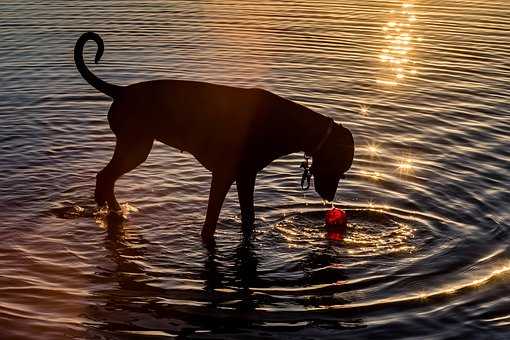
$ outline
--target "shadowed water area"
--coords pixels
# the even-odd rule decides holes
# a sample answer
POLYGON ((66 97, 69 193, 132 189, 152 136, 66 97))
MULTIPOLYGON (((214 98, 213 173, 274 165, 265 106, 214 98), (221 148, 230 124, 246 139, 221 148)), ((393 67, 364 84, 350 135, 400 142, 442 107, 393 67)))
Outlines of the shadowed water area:
POLYGON ((509 164, 510 1, 314 1, 46 1, 26 2, 6 0, 0 4, 0 328, 0 339, 85 339, 247 338, 393 338, 400 337, 455 338, 508 338, 510 334, 509 164), (274 162, 258 175, 255 196, 257 216, 253 241, 243 240, 235 185, 225 201, 216 235, 216 248, 208 250, 201 245, 200 234, 208 198, 210 174, 190 155, 156 142, 147 162, 117 181, 116 191, 128 220, 113 219, 94 206, 93 193, 96 173, 110 160, 115 141, 106 119, 110 100, 87 84, 75 69, 72 52, 77 38, 88 29, 99 33, 106 43, 102 62, 92 65, 97 46, 90 42, 85 48, 85 60, 96 75, 111 83, 125 85, 139 81, 166 78, 204 81, 242 87, 262 87, 333 118, 351 130, 357 147, 353 166, 339 186, 335 206, 345 209, 351 224, 343 241, 329 240, 322 221, 327 208, 313 190, 302 192, 299 186, 301 154, 293 154, 274 162))

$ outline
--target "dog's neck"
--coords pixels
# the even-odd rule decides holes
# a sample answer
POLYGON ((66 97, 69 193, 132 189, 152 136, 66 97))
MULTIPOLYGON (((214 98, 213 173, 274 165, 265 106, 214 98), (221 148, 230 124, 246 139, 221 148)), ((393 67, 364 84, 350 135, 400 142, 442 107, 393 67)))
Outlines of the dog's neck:
POLYGON ((305 150, 305 157, 311 157, 319 152, 322 148, 326 142, 332 131, 334 122, 331 118, 329 121, 328 126, 326 132, 322 135, 321 139, 311 152, 306 152, 305 150))
POLYGON ((324 145, 333 128, 332 124, 335 123, 329 118, 316 113, 303 119, 302 118, 298 124, 302 126, 299 128, 301 132, 298 136, 298 141, 301 151, 308 155, 312 156, 320 150, 324 145))
MULTIPOLYGON (((274 134, 267 135, 264 139, 267 144, 267 148, 271 150, 269 158, 271 161, 282 156, 303 151, 307 154, 313 153, 324 138, 328 131, 329 125, 334 131, 334 124, 329 117, 324 116, 312 110, 294 102, 285 101, 286 105, 282 105, 281 110, 282 114, 268 114, 267 118, 273 127, 274 134)), ((328 144, 329 138, 322 143, 322 150, 328 144)))

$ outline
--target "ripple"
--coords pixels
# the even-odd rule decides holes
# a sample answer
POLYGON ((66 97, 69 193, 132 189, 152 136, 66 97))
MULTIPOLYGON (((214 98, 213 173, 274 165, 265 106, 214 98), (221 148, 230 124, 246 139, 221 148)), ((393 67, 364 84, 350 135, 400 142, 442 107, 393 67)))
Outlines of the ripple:
MULTIPOLYGON (((342 241, 338 246, 342 248, 346 255, 356 257, 366 257, 403 253, 411 253, 417 249, 412 241, 416 228, 412 226, 414 218, 410 217, 406 219, 392 215, 382 210, 366 209, 353 209, 345 208, 349 222, 347 230, 342 241)), ((305 243, 312 243, 327 239, 327 231, 324 225, 324 211, 307 211, 306 213, 290 215, 275 225, 289 244, 305 243)))
POLYGON ((510 19, 507 1, 292 1, 127 1, 106 6, 101 2, 72 2, 58 0, 23 3, 2 1, 0 61, 0 107, 2 122, 0 137, 0 220, 4 227, 0 270, 2 335, 7 338, 119 338, 130 337, 249 338, 404 337, 451 338, 508 337, 509 222, 509 159, 508 118, 510 19), (259 174, 255 193, 257 220, 251 239, 242 233, 235 187, 225 200, 213 250, 202 247, 200 233, 207 204, 210 175, 190 156, 156 143, 147 162, 118 180, 115 191, 123 207, 122 217, 97 208, 93 200, 95 177, 112 155, 115 139, 107 124, 109 100, 90 87, 77 73, 71 57, 73 45, 84 27, 99 32, 105 41, 104 60, 98 65, 92 64, 94 47, 86 47, 85 58, 93 71, 108 82, 125 85, 144 80, 168 78, 215 82, 233 86, 262 87, 330 116, 353 131, 357 147, 356 158, 346 180, 340 183, 336 204, 346 209, 351 225, 341 241, 332 240, 323 224, 324 207, 313 190, 302 192, 299 187, 301 154, 293 154, 276 161, 259 174))

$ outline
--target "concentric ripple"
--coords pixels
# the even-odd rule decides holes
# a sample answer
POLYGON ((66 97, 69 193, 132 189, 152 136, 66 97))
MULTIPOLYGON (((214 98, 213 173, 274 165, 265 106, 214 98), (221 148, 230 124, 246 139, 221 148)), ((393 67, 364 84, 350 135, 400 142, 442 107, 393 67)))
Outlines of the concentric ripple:
MULTIPOLYGON (((417 247, 413 241, 417 228, 412 226, 413 218, 407 220, 383 211, 384 210, 368 209, 346 209, 349 225, 347 231, 339 245, 349 256, 373 256, 403 253, 412 253, 417 247)), ((287 241, 292 243, 301 242, 316 242, 327 238, 327 231, 324 225, 325 210, 310 211, 306 213, 289 216, 277 224, 276 228, 282 233, 287 241)))
POLYGON ((3 228, 0 240, 0 339, 246 338, 325 339, 350 338, 507 339, 510 333, 509 165, 510 14, 508 1, 354 0, 322 1, 231 0, 219 1, 89 1, 65 0, 25 2, 6 0, 0 4, 0 221, 3 228), (200 240, 211 176, 193 157, 156 142, 145 164, 119 179, 115 190, 124 210, 120 216, 95 207, 93 195, 96 175, 112 157, 115 140, 106 120, 110 101, 82 80, 73 63, 72 50, 78 36, 89 29, 100 33, 106 44, 101 64, 93 64, 95 46, 87 44, 84 57, 93 72, 106 81, 121 85, 161 78, 196 80, 243 87, 262 87, 314 109, 349 128, 355 137, 356 151, 354 163, 339 187, 335 204, 348 212, 349 227, 341 242, 331 237, 322 222, 327 209, 313 190, 302 192, 299 186, 301 154, 293 154, 275 161, 258 175, 255 196, 257 216, 253 233, 242 233, 235 185, 227 196, 216 232, 216 247, 205 247, 200 240))

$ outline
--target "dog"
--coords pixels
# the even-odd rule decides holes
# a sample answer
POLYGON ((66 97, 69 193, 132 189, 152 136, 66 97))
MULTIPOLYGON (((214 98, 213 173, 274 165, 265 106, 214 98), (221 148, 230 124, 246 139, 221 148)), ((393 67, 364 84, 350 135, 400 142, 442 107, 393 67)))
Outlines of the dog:
POLYGON ((94 63, 98 63, 104 51, 104 43, 100 36, 93 32, 86 32, 77 40, 74 51, 76 67, 84 79, 96 89, 114 99, 108 113, 109 124, 116 137, 116 144, 112 160, 96 175, 95 202, 101 206, 107 205, 110 210, 121 210, 113 192, 116 180, 145 161, 155 140, 190 153, 206 168, 213 173, 206 216, 201 233, 204 242, 213 241, 216 226, 224 199, 232 184, 236 182, 243 227, 252 225, 254 221, 254 188, 257 173, 276 159, 285 155, 300 151, 312 157, 310 171, 313 175, 315 191, 324 199, 330 201, 334 199, 339 181, 351 166, 354 154, 354 139, 349 130, 331 119, 301 105, 260 88, 240 88, 201 82, 178 80, 159 80, 136 83, 128 86, 117 86, 101 80, 88 69, 83 58, 83 49, 88 39, 98 44, 94 63))

